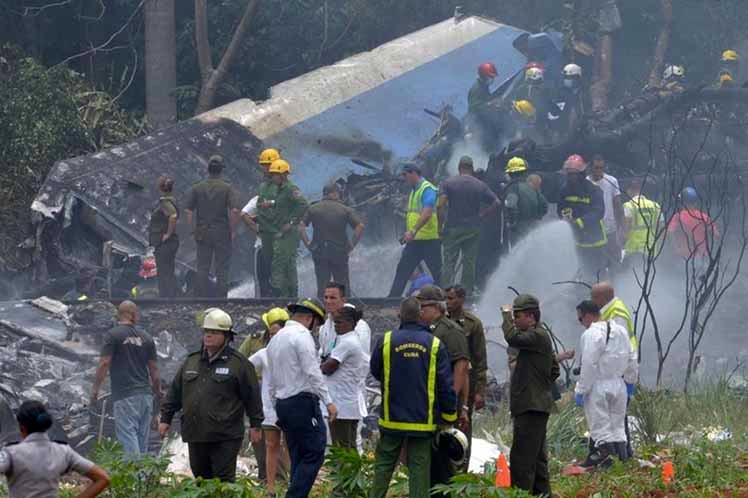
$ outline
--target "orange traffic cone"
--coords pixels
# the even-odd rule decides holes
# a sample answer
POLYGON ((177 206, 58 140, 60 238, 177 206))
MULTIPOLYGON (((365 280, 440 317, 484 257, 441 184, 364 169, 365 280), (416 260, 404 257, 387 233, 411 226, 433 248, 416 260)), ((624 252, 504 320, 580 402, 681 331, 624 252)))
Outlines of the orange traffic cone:
POLYGON ((495 487, 500 488, 511 488, 511 478, 510 471, 508 466, 507 461, 503 453, 500 453, 496 461, 496 466, 495 487))
POLYGON ((668 461, 663 464, 661 477, 664 484, 667 485, 671 484, 674 478, 675 473, 674 464, 670 461, 668 461))

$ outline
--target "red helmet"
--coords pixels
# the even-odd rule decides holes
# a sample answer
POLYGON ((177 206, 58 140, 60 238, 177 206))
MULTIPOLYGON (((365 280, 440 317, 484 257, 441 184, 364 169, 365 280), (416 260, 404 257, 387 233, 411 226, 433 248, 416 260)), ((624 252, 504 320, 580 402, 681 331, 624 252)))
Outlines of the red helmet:
POLYGON ((587 166, 586 162, 582 156, 577 154, 573 154, 566 159, 563 166, 563 171, 573 173, 580 173, 585 171, 587 166))
POLYGON ((482 77, 494 78, 498 75, 495 65, 492 63, 482 63, 478 68, 478 75, 482 77))
POLYGON ((139 275, 142 278, 148 279, 157 276, 157 269, 156 262, 154 257, 147 257, 143 259, 139 275))
POLYGON ((543 70, 544 70, 544 65, 540 62, 534 61, 530 61, 525 65, 525 70, 532 68, 537 68, 543 70))

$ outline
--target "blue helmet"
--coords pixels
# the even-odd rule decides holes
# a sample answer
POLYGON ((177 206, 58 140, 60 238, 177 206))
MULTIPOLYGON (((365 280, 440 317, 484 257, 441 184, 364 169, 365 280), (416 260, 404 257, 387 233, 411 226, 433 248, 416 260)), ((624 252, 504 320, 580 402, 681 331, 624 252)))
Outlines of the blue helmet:
POLYGON ((687 187, 682 190, 680 197, 686 203, 692 204, 698 202, 698 194, 694 187, 687 187))

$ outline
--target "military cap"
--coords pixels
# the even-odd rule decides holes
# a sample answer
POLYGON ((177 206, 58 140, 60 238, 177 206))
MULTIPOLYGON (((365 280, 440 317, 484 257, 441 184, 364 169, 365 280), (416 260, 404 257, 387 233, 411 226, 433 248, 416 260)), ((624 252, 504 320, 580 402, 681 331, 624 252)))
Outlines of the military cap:
POLYGON ((217 154, 213 154, 209 159, 208 163, 209 165, 213 164, 223 166, 224 164, 224 160, 222 156, 217 154))
POLYGON ((444 302, 446 298, 444 292, 440 287, 433 285, 426 285, 420 289, 416 295, 416 298, 423 304, 430 304, 444 302))
POLYGON ((539 302, 537 298, 532 295, 528 294, 521 294, 515 298, 513 302, 513 311, 522 311, 535 309, 539 309, 539 302))

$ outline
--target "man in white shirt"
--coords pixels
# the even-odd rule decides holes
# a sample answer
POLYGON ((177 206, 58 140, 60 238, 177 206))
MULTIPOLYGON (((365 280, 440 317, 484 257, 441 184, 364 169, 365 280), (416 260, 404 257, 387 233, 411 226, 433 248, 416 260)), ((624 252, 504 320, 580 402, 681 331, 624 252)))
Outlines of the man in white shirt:
POLYGON ((593 161, 588 180, 599 187, 603 193, 605 211, 603 221, 606 230, 608 262, 609 269, 618 266, 621 261, 621 241, 623 237, 624 217, 621 195, 618 180, 613 176, 605 173, 606 164, 603 155, 597 154, 593 157, 593 161))
POLYGON ((353 327, 361 319, 360 312, 354 307, 344 305, 333 317, 338 340, 327 359, 321 364, 321 370, 326 376, 327 385, 334 403, 339 410, 337 419, 330 422, 331 437, 333 445, 353 449, 357 448, 357 432, 358 424, 362 417, 359 402, 363 382, 368 372, 369 356, 365 354, 353 327))
POLYGON ((331 422, 337 417, 337 409, 332 401, 319 366, 317 352, 311 332, 321 324, 325 318, 323 307, 316 299, 308 298, 288 306, 291 316, 284 327, 272 338, 267 348, 269 369, 271 376, 269 387, 271 400, 275 403, 279 426, 285 434, 291 460, 291 476, 286 498, 304 498, 308 496, 323 462, 326 442, 326 430, 319 404, 320 400, 325 403, 331 422))

